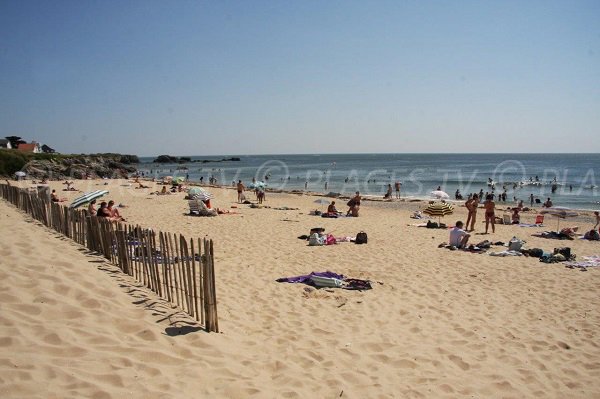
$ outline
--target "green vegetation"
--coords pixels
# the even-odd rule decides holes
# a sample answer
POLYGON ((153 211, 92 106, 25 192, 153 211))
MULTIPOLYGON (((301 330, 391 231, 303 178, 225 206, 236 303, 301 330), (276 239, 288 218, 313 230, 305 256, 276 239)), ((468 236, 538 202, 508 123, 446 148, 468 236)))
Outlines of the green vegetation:
POLYGON ((28 161, 26 154, 21 152, 10 150, 4 149, 0 149, 0 175, 7 176, 12 176, 17 171, 21 169, 28 161))
POLYGON ((139 163, 139 158, 135 155, 125 155, 112 153, 98 154, 91 154, 87 155, 81 154, 38 153, 33 153, 23 152, 12 149, 0 149, 0 176, 13 176, 15 172, 21 170, 28 162, 36 160, 48 160, 58 162, 69 159, 78 161, 83 164, 86 157, 101 157, 110 159, 124 164, 139 163))

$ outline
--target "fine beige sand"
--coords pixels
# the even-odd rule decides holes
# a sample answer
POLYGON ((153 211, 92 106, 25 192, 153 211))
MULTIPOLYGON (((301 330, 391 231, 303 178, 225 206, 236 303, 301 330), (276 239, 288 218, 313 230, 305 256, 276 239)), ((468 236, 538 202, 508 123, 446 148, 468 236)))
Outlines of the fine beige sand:
MULTIPOLYGON (((185 316, 101 259, 46 228, 0 199, 0 396, 4 398, 251 398, 600 398, 600 269, 582 272, 524 257, 501 258, 437 248, 438 244, 448 240, 448 231, 408 226, 418 222, 408 217, 426 203, 363 201, 360 218, 326 219, 309 215, 309 210, 326 208, 313 202, 320 197, 281 193, 267 193, 266 208, 253 209, 241 204, 235 210, 236 191, 229 188, 211 188, 216 206, 240 213, 206 218, 186 216, 187 206, 183 193, 161 196, 148 194, 161 186, 149 182, 153 189, 137 190, 124 180, 76 182, 76 188, 87 191, 106 187, 111 193, 105 198, 128 205, 121 210, 129 223, 215 240, 220 334, 204 332, 185 316), (274 282, 276 278, 326 270, 374 281, 372 290, 363 292, 326 289, 274 282), (297 237, 320 225, 337 236, 352 236, 364 229, 370 238, 367 246, 348 243, 324 247, 310 247, 297 237), (299 210, 279 210, 275 207, 291 207, 299 210)), ((559 241, 531 237, 533 233, 557 228, 555 219, 548 219, 545 229, 498 225, 495 234, 473 235, 472 240, 508 241, 513 235, 527 241, 526 246, 548 249, 569 245, 578 257, 600 254, 600 243, 581 240, 559 241)), ((444 219, 449 225, 465 217, 465 209, 457 206, 455 214, 444 219)), ((573 222, 584 229, 594 225, 588 213, 573 222)), ((535 211, 523 215, 523 222, 534 222, 535 211)), ((69 201, 80 193, 60 191, 69 201)), ((338 200, 338 209, 346 209, 344 200, 338 200)), ((61 191, 60 181, 50 184, 61 191)), ((476 234, 484 230, 478 221, 476 234)))

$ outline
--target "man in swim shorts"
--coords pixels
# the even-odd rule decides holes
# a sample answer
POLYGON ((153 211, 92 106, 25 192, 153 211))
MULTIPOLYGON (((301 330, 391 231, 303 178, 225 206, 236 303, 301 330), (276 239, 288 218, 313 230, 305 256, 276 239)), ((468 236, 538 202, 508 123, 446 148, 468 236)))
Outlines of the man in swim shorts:
POLYGON ((238 202, 239 203, 243 202, 242 201, 242 198, 245 187, 240 179, 237 184, 238 202))

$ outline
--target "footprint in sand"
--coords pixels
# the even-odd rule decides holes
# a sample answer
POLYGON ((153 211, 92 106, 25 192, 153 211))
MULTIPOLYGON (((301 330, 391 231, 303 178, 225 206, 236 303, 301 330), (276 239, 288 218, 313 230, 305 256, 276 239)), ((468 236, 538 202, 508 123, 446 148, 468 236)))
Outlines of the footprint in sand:
POLYGON ((462 358, 458 356, 454 355, 449 355, 448 358, 459 367, 464 371, 470 369, 470 365, 468 363, 464 362, 462 358))

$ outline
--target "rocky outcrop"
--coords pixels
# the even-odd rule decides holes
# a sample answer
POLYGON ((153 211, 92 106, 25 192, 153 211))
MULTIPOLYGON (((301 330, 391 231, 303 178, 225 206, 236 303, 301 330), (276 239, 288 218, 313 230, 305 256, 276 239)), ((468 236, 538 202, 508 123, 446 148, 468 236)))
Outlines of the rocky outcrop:
MULTIPOLYGON (((121 155, 116 154, 114 155, 85 155, 43 160, 32 160, 25 165, 22 170, 31 178, 68 179, 101 178, 124 178, 130 173, 136 172, 136 168, 125 164, 121 155)), ((132 160, 131 156, 126 156, 125 160, 132 160)))
POLYGON ((155 159, 154 158, 153 163, 205 163, 220 162, 237 161, 241 161, 240 157, 235 157, 225 158, 217 160, 193 160, 189 157, 178 157, 167 155, 160 155, 155 159))

